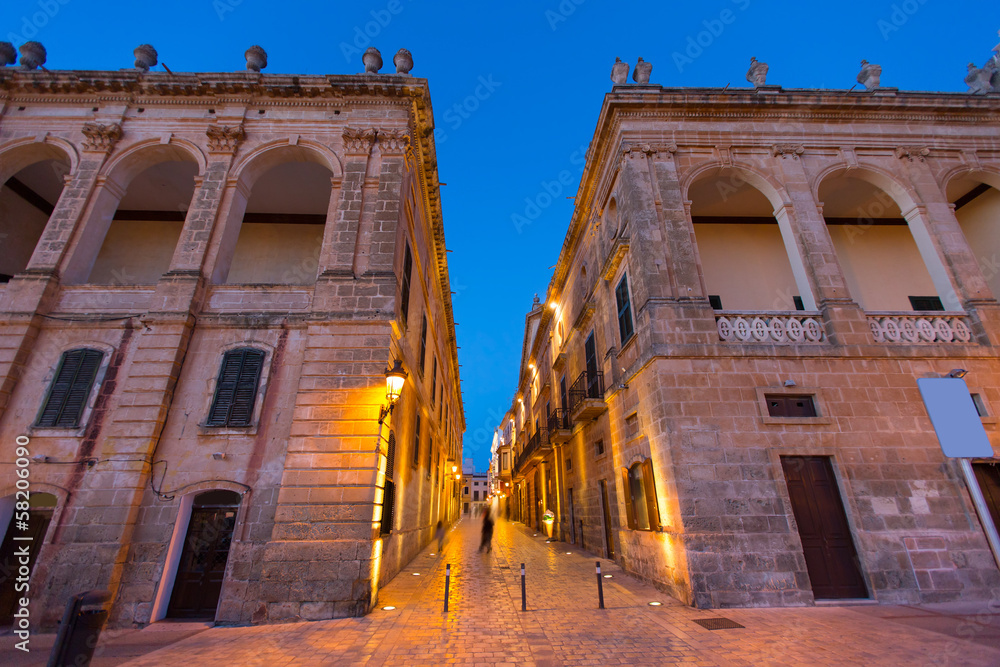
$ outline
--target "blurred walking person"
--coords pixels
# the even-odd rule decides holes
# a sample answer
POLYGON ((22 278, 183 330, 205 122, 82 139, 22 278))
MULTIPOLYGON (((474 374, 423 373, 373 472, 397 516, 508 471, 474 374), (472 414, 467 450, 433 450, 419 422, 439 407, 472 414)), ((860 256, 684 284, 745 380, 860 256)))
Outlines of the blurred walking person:
POLYGON ((435 538, 438 544, 438 553, 442 552, 445 538, 445 531, 442 520, 438 520, 436 527, 435 538))
POLYGON ((488 552, 492 552, 492 538, 494 526, 494 522, 489 509, 486 505, 483 512, 482 536, 479 551, 481 553, 484 549, 488 552))

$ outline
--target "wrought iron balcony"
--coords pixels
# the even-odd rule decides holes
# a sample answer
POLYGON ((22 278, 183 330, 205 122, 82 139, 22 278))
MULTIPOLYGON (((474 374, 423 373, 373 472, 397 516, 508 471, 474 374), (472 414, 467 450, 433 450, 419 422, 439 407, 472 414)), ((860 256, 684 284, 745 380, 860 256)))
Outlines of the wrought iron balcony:
POLYGON ((514 467, 515 475, 523 474, 524 470, 532 463, 541 460, 552 451, 552 445, 549 438, 548 428, 540 428, 530 438, 524 448, 517 456, 514 467))
POLYGON ((572 435, 572 423, 569 416, 569 410, 561 407, 550 414, 548 420, 548 430, 552 444, 559 445, 568 441, 572 435))
POLYGON ((568 393, 570 418, 575 422, 580 421, 589 421, 595 418, 608 409, 604 399, 604 385, 602 372, 589 373, 584 370, 573 384, 568 393))

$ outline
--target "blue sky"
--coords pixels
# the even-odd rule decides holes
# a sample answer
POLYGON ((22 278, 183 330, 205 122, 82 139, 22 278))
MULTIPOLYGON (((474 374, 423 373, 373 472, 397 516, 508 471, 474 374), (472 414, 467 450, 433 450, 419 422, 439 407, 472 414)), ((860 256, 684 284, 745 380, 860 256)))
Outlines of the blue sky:
POLYGON ((151 42, 172 71, 219 71, 244 69, 243 51, 257 43, 269 52, 266 73, 353 74, 363 70, 359 54, 371 44, 380 49, 390 72, 392 55, 402 46, 414 53, 413 75, 429 79, 435 113, 444 216, 462 371, 467 425, 464 454, 485 470, 492 431, 515 389, 525 314, 536 292, 543 298, 564 237, 583 164, 581 156, 591 138, 616 56, 634 66, 639 55, 653 64, 651 82, 668 86, 749 86, 744 77, 752 55, 771 66, 767 82, 788 87, 847 89, 854 85, 861 58, 883 65, 882 84, 902 89, 961 92, 968 61, 982 66, 998 41, 1000 6, 987 1, 879 0, 815 3, 754 0, 712 0, 705 2, 603 2, 596 0, 555 0, 472 3, 411 0, 277 3, 260 0, 185 0, 169 3, 116 3, 75 0, 6 0, 0 7, 0 39, 17 45, 34 38, 48 48, 48 69, 114 69, 131 67, 133 47, 151 42))

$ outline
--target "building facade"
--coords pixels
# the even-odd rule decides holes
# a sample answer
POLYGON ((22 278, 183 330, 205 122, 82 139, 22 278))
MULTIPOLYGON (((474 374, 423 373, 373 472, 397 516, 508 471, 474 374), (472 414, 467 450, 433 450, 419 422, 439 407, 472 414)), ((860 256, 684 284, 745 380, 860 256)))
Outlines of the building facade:
MULTIPOLYGON (((459 515, 458 480, 445 472, 460 461, 464 422, 427 81, 405 73, 380 74, 370 65, 366 74, 318 76, 122 71, 46 71, 0 68, 0 381, 0 523, 5 530, 4 557, 20 524, 12 520, 24 468, 30 482, 33 565, 29 596, 32 623, 52 627, 70 595, 95 588, 112 592, 112 625, 146 623, 168 617, 210 618, 223 623, 260 623, 366 614, 382 586, 431 540, 437 520, 452 521, 459 515), (391 414, 386 415, 386 370, 398 361, 408 377, 391 414)), ((4 598, 0 610, 9 620, 18 602, 4 598)))
MULTIPOLYGON (((995 415, 1000 411, 1000 141, 998 96, 907 92, 878 87, 876 80, 860 91, 786 90, 760 82, 750 89, 681 89, 626 84, 621 76, 602 106, 569 227, 545 301, 528 312, 517 393, 497 432, 513 452, 513 517, 538 529, 544 511, 555 513, 554 535, 619 562, 624 568, 698 607, 813 604, 822 599, 867 598, 890 604, 989 598, 1000 577, 957 461, 943 456, 916 383, 961 368, 994 451, 1000 451, 995 415)), ((974 465, 983 490, 998 489, 994 457, 974 465)))

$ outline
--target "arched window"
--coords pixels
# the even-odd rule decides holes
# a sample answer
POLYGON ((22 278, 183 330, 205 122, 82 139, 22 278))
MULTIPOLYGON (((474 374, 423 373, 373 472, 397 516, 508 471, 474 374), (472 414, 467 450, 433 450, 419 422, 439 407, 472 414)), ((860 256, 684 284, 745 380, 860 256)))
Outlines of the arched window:
POLYGON ((631 530, 659 530, 660 525, 659 514, 656 499, 651 459, 635 463, 629 468, 622 468, 623 491, 626 503, 627 525, 631 530))
POLYGON ((242 348, 226 352, 219 372, 215 393, 206 426, 218 426, 243 427, 251 424, 265 353, 251 348, 242 348))
POLYGON ((78 428, 104 355, 102 351, 90 349, 78 349, 64 352, 37 421, 36 427, 78 428))
MULTIPOLYGON (((25 166, 0 184, 0 235, 3 251, 0 255, 0 283, 6 283, 16 274, 24 271, 62 192, 64 176, 69 172, 69 166, 64 158, 44 159, 45 154, 57 154, 50 149, 37 156, 40 160, 25 166)), ((4 160, 16 161, 16 157, 4 155, 4 160)))

